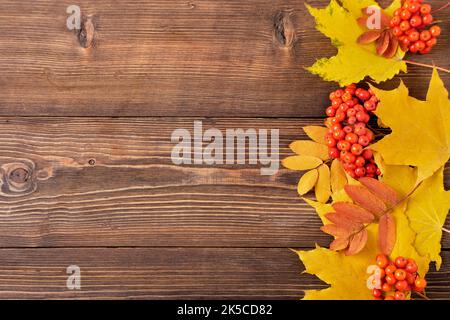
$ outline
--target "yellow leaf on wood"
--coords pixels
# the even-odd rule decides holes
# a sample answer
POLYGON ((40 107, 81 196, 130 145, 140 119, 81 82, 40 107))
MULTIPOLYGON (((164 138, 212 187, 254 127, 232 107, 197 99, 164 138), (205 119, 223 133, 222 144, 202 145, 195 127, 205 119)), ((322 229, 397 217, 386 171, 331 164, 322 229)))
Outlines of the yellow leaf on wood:
POLYGON ((303 155, 316 157, 321 159, 324 160, 328 160, 329 158, 328 148, 326 145, 317 143, 317 142, 306 140, 302 140, 300 141, 295 141, 290 144, 290 149, 294 152, 299 155, 303 155))
POLYGON ((334 159, 332 163, 331 168, 331 186, 333 194, 343 189, 344 187, 348 182, 345 172, 341 163, 338 159, 334 159))
POLYGON ((323 203, 327 202, 331 195, 330 184, 330 170, 329 168, 325 163, 318 168, 318 171, 319 175, 315 189, 316 198, 319 202, 323 203))
POLYGON ((326 127, 316 126, 305 126, 307 127, 303 127, 303 129, 308 136, 310 138, 314 141, 321 144, 325 144, 325 136, 328 130, 326 127))
POLYGON ((309 192, 315 186, 318 179, 318 170, 316 169, 312 169, 314 170, 309 171, 303 175, 299 181, 297 190, 299 194, 299 195, 303 195, 309 192))
POLYGON ((308 156, 291 156, 284 159, 283 158, 282 165, 285 167, 292 170, 297 170, 301 171, 314 169, 321 165, 323 161, 316 157, 308 156))

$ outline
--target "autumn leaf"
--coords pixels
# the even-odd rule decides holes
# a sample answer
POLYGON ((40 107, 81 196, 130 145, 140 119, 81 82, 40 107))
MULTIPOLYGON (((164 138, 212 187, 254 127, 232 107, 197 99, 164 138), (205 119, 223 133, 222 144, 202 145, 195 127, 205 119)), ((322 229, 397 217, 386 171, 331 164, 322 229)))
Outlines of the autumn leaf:
POLYGON ((331 165, 331 184, 332 192, 335 193, 343 189, 348 182, 345 171, 344 170, 342 164, 339 160, 340 159, 334 159, 331 165))
MULTIPOLYGON (((374 1, 368 0, 341 0, 342 6, 336 0, 332 0, 325 9, 317 9, 310 6, 306 5, 310 13, 315 19, 317 29, 330 39, 333 44, 338 48, 338 54, 330 58, 323 58, 317 61, 313 66, 309 68, 309 71, 320 76, 327 81, 336 81, 342 86, 361 81, 368 76, 378 83, 392 78, 401 71, 406 72, 407 68, 406 64, 403 60, 404 52, 399 49, 392 59, 378 56, 375 48, 376 44, 372 43, 362 45, 357 43, 358 38, 366 31, 365 28, 359 25, 357 19, 361 17, 363 8, 378 4, 374 1)), ((396 0, 383 12, 391 16, 394 10, 401 6, 401 0, 396 0)))
POLYGON ((316 199, 320 202, 325 203, 327 202, 331 195, 330 184, 330 170, 329 168, 325 163, 318 168, 318 172, 319 174, 317 182, 315 188, 316 199))
POLYGON ((371 147, 372 149, 378 151, 387 165, 410 165, 418 168, 418 183, 431 176, 448 161, 450 152, 450 103, 447 90, 435 69, 430 83, 426 101, 421 101, 409 96, 408 88, 402 82, 398 88, 392 91, 384 91, 372 87, 380 101, 377 108, 376 114, 387 126, 391 128, 393 132, 371 147))
POLYGON ((314 170, 309 171, 303 175, 299 181, 297 189, 299 195, 304 195, 314 188, 316 184, 319 174, 317 169, 312 169, 314 170))
POLYGON ((290 149, 294 152, 299 155, 304 155, 316 157, 322 160, 328 160, 329 158, 329 154, 327 146, 323 144, 320 144, 316 142, 307 140, 302 140, 304 141, 295 141, 290 144, 290 149))
POLYGON ((309 138, 318 143, 325 144, 325 136, 328 130, 326 127, 318 126, 305 126, 307 127, 303 127, 304 132, 308 135, 309 138))
POLYGON ((412 195, 409 200, 408 206, 406 214, 410 222, 410 226, 417 234, 414 244, 418 251, 422 255, 429 255, 432 261, 435 261, 437 270, 439 270, 443 259, 440 257, 442 233, 444 224, 450 207, 450 192, 444 190, 443 183, 443 167, 431 177, 425 180, 412 195))
POLYGON ((321 165, 323 162, 319 158, 311 156, 293 156, 283 159, 282 163, 284 167, 288 168, 288 169, 301 171, 314 169, 321 165))
POLYGON ((296 251, 304 266, 307 273, 315 275, 331 287, 321 290, 306 290, 304 300, 369 300, 374 299, 366 285, 368 275, 366 272, 367 268, 374 260, 378 252, 376 237, 377 229, 375 225, 367 227, 367 243, 364 249, 358 255, 347 256, 343 253, 320 247, 316 247, 314 250, 306 251, 296 251))

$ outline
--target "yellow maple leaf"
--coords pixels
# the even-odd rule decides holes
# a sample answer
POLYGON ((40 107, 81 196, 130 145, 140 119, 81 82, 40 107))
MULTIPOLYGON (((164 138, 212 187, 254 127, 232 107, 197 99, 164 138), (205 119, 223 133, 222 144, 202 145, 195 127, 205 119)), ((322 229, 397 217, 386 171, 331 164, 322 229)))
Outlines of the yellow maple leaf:
POLYGON ((439 271, 442 261, 440 256, 441 246, 441 240, 443 228, 450 206, 450 192, 444 190, 443 181, 443 168, 442 168, 432 176, 424 181, 418 188, 411 197, 409 201, 406 213, 409 219, 411 227, 417 234, 415 241, 415 246, 420 254, 429 256, 431 260, 436 262, 436 267, 439 271))
MULTIPOLYGON (((337 252, 317 246, 311 251, 296 251, 305 267, 305 272, 315 275, 331 286, 322 290, 306 290, 304 299, 309 300, 360 300, 373 299, 371 292, 367 287, 367 267, 374 264, 376 255, 379 254, 378 239, 378 227, 375 223, 367 226, 368 236, 368 241, 365 248, 358 255, 346 256, 344 252, 337 252)), ((429 258, 421 256, 414 246, 415 233, 410 227, 405 212, 407 202, 403 202, 392 211, 397 227, 397 240, 390 258, 394 260, 397 256, 402 256, 415 259, 418 265, 420 275, 425 277, 429 267, 429 258)), ((383 182, 391 185, 400 195, 405 196, 414 188, 416 177, 416 170, 405 166, 387 167, 383 182)), ((307 203, 314 207, 325 225, 329 223, 325 217, 326 213, 333 211, 333 206, 305 199, 307 203)), ((341 191, 333 195, 333 198, 337 198, 341 201, 352 201, 345 193, 341 191)))
MULTIPOLYGON (((317 9, 310 6, 306 5, 309 11, 315 18, 318 30, 328 37, 338 49, 338 54, 330 58, 323 58, 317 61, 308 71, 319 75, 324 79, 328 81, 336 81, 342 86, 358 82, 369 76, 378 83, 392 78, 401 71, 406 72, 407 68, 406 63, 402 60, 405 53, 399 49, 394 57, 389 59, 377 55, 374 43, 363 45, 358 44, 357 40, 360 35, 366 31, 357 22, 357 18, 362 15, 361 10, 366 7, 375 5, 378 6, 376 2, 371 0, 341 0, 342 6, 335 0, 331 0, 330 4, 325 9, 317 9)), ((401 6, 401 0, 395 0, 390 7, 383 11, 389 15, 392 15, 393 11, 401 6)))
POLYGON ((448 161, 450 152, 450 103, 447 90, 435 69, 430 83, 426 101, 422 101, 409 96, 409 92, 403 81, 397 89, 390 91, 385 91, 373 88, 380 101, 377 108, 376 114, 386 125, 392 129, 392 133, 370 147, 380 153, 385 163, 389 165, 410 165, 418 168, 418 182, 428 178, 448 161))

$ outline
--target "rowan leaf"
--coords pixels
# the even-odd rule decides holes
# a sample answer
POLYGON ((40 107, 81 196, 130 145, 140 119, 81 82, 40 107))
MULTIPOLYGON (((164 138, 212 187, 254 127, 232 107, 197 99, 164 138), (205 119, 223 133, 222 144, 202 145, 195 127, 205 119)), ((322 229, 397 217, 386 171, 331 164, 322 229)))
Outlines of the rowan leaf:
POLYGON ((310 138, 314 141, 321 144, 325 144, 325 136, 328 130, 326 127, 318 126, 305 126, 307 127, 303 127, 304 132, 307 134, 309 138, 310 138))
POLYGON ((379 220, 379 228, 378 233, 379 241, 379 245, 381 252, 387 255, 390 255, 395 245, 396 241, 396 226, 394 217, 389 213, 383 215, 379 220))
POLYGON ((330 183, 330 171, 329 167, 325 164, 322 164, 318 169, 319 176, 315 187, 315 193, 317 201, 324 203, 326 203, 330 197, 331 196, 330 183))
POLYGON ((350 240, 349 242, 349 246, 345 253, 348 256, 355 255, 362 251, 364 248, 368 240, 368 233, 366 229, 364 229, 359 232, 353 235, 350 240))
POLYGON ((331 186, 333 194, 343 189, 344 188, 348 181, 345 172, 341 163, 338 159, 334 159, 331 165, 331 186))
POLYGON ((333 209, 338 213, 348 216, 349 219, 351 219, 356 222, 364 224, 370 223, 374 221, 375 220, 375 216, 371 213, 363 208, 354 204, 346 202, 336 202, 332 204, 333 209))
POLYGON ((290 149, 295 153, 299 155, 303 155, 316 157, 322 160, 328 160, 329 158, 329 154, 327 146, 313 141, 306 140, 302 140, 300 141, 295 141, 290 144, 290 149))
POLYGON ((316 184, 319 175, 317 169, 312 169, 314 170, 309 171, 302 176, 299 181, 297 190, 299 194, 299 195, 303 195, 307 193, 313 189, 316 184))
POLYGON ((321 165, 323 162, 322 160, 316 157, 308 156, 291 156, 284 159, 283 158, 282 165, 285 167, 292 170, 296 170, 300 171, 309 170, 313 169, 321 165))
POLYGON ((364 177, 359 179, 359 182, 364 186, 371 192, 379 198, 384 202, 392 206, 397 204, 400 200, 396 191, 388 185, 383 183, 378 180, 371 178, 364 177))
POLYGON ((432 261, 435 261, 437 270, 439 270, 443 259, 440 256, 442 232, 450 206, 450 192, 444 190, 443 181, 443 167, 435 173, 435 174, 424 181, 413 194, 409 200, 406 212, 411 227, 417 234, 414 244, 418 251, 422 255, 429 255, 432 261))
MULTIPOLYGON (((310 13, 315 19, 317 29, 330 39, 333 44, 338 48, 338 54, 330 58, 323 58, 317 61, 313 66, 309 68, 309 71, 320 76, 327 81, 336 81, 342 86, 352 83, 356 83, 368 76, 378 83, 392 78, 401 71, 406 72, 407 68, 406 63, 402 60, 405 53, 399 48, 393 58, 387 58, 377 55, 375 47, 376 43, 360 44, 357 43, 358 39, 368 29, 358 24, 358 20, 362 15, 362 9, 369 6, 376 5, 379 7, 375 1, 369 0, 341 0, 342 7, 337 0, 331 0, 328 6, 323 9, 317 9, 310 6, 306 5, 310 13)), ((401 5, 401 0, 395 0, 389 8, 383 11, 391 16, 393 11, 401 5)))
POLYGON ((359 205, 363 208, 372 213, 377 217, 381 217, 385 213, 388 208, 384 202, 379 198, 372 193, 365 187, 361 186, 357 186, 347 185, 344 189, 349 196, 359 205))
POLYGON ((402 82, 397 89, 390 91, 384 91, 372 87, 380 101, 377 108, 376 114, 393 132, 375 144, 370 147, 379 152, 387 165, 406 165, 418 167, 418 183, 431 176, 449 160, 450 148, 450 102, 447 91, 436 70, 434 70, 429 87, 426 101, 421 101, 410 96, 407 88, 402 82))

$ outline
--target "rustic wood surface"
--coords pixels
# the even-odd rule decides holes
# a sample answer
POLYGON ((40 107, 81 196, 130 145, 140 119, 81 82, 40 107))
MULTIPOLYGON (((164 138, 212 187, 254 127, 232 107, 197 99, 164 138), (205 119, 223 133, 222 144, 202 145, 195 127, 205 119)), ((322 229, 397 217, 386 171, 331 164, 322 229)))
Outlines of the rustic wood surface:
MULTIPOLYGON (((320 56, 331 56, 335 51, 327 39, 314 29, 312 20, 305 12, 304 1, 259 0, 127 1, 83 0, 76 1, 95 29, 92 47, 85 48, 85 38, 65 28, 66 8, 72 1, 22 1, 0 0, 0 224, 0 298, 229 298, 298 299, 305 289, 320 288, 324 285, 312 276, 300 275, 303 268, 295 255, 286 248, 311 248, 316 244, 327 245, 331 239, 319 231, 320 221, 314 211, 298 198, 295 185, 301 173, 281 169, 275 176, 261 176, 257 166, 174 166, 170 160, 172 130, 183 128, 191 131, 194 120, 202 120, 204 128, 257 128, 280 129, 280 159, 290 154, 288 145, 292 140, 306 138, 300 128, 307 124, 320 124, 328 93, 337 85, 325 82, 302 69, 320 56), (66 266, 78 264, 82 271, 82 291, 71 291, 66 288, 66 266), (291 21, 282 28, 282 17, 291 21), (285 35, 295 32, 293 40, 285 35)), ((430 274, 428 296, 438 299, 450 299, 450 237, 445 235, 443 241, 443 268, 430 274)), ((410 58, 449 68, 450 15, 448 10, 435 14, 444 30, 440 43, 430 55, 410 58)), ((411 66, 409 73, 401 76, 415 96, 424 98, 431 70, 411 66)), ((399 82, 397 78, 382 85, 390 89, 399 82)), ((446 188, 450 187, 450 171, 446 167, 446 188)), ((442 74, 445 84, 450 88, 450 75, 442 74)), ((327 1, 308 1, 315 6, 324 6, 327 1)), ((438 7, 448 1, 438 0, 432 5, 438 7)))

